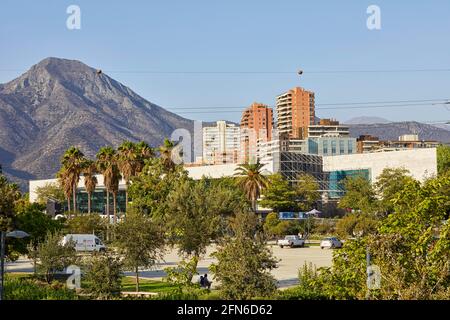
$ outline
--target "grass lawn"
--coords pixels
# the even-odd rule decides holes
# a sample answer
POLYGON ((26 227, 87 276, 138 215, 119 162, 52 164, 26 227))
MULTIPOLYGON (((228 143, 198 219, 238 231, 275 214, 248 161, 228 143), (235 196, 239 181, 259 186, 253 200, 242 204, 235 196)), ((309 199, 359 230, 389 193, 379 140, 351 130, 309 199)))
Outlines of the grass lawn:
MULTIPOLYGON (((139 291, 144 292, 153 292, 160 293, 169 292, 176 288, 176 286, 167 283, 162 281, 139 278, 140 287, 139 285, 139 291)), ((122 278, 122 291, 135 291, 135 277, 126 276, 122 278)))
POLYGON ((5 274, 5 278, 12 279, 27 278, 32 276, 34 274, 32 273, 22 273, 6 272, 5 274))

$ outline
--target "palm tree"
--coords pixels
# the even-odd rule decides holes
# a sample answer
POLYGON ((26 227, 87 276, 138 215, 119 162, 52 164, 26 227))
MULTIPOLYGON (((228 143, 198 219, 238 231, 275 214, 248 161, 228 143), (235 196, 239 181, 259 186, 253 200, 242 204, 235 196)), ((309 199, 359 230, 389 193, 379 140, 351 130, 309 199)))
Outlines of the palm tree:
POLYGON ((155 155, 154 151, 146 142, 142 141, 135 144, 135 145, 137 157, 137 161, 135 169, 135 175, 136 175, 142 171, 145 164, 145 160, 152 159, 155 155))
POLYGON ((72 182, 68 179, 68 175, 67 172, 64 167, 61 167, 57 174, 58 181, 62 189, 67 200, 68 212, 72 211, 71 210, 70 200, 71 200, 73 186, 72 182))
POLYGON ((97 171, 97 165, 94 161, 90 160, 85 160, 83 168, 83 172, 85 188, 88 194, 88 212, 90 215, 91 211, 91 200, 92 194, 93 194, 98 183, 96 175, 97 171))
MULTIPOLYGON (((104 184, 106 191, 107 196, 106 199, 106 214, 110 217, 109 198, 109 194, 113 193, 114 200, 115 202, 115 197, 113 192, 116 188, 116 180, 118 189, 118 180, 120 180, 120 175, 119 170, 117 165, 116 152, 113 147, 107 146, 100 149, 96 156, 97 157, 98 167, 100 171, 103 175, 104 180, 104 184)), ((115 223, 116 220, 116 213, 115 211, 113 217, 115 223)))
POLYGON ((174 149, 176 145, 174 142, 168 139, 165 139, 163 145, 159 147, 159 151, 162 162, 164 166, 168 171, 172 171, 174 169, 175 165, 175 164, 172 159, 172 152, 174 149))
POLYGON ((238 183, 243 189, 246 196, 251 202, 253 211, 256 213, 256 207, 257 201, 262 191, 267 187, 268 183, 267 177, 262 174, 262 169, 264 165, 260 164, 258 160, 258 162, 254 164, 242 164, 238 166, 235 170, 235 176, 238 176, 238 183))
POLYGON ((138 158, 137 149, 135 144, 129 141, 125 141, 119 146, 117 158, 118 158, 118 165, 120 172, 121 172, 126 184, 125 197, 126 211, 128 208, 128 188, 131 177, 135 175, 138 162, 138 158))
POLYGON ((84 160, 84 154, 76 147, 72 146, 63 155, 61 163, 63 168, 64 168, 65 176, 64 180, 68 180, 64 183, 70 183, 72 186, 72 190, 73 210, 76 215, 76 193, 77 187, 81 173, 84 160))

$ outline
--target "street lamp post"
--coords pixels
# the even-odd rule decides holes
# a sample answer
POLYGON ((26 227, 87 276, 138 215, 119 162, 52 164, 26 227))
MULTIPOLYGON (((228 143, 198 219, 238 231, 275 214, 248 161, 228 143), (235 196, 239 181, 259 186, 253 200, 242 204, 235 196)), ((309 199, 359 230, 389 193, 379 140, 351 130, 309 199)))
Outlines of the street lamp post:
POLYGON ((17 230, 10 232, 1 231, 0 234, 0 300, 4 300, 4 264, 5 256, 6 238, 17 238, 21 239, 22 238, 29 237, 29 234, 23 231, 17 230))

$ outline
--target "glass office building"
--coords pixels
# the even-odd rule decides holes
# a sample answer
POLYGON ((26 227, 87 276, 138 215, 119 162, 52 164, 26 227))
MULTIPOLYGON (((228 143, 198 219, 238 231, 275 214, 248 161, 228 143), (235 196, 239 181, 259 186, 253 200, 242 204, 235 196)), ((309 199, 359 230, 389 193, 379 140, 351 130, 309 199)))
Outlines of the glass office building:
POLYGON ((356 153, 357 149, 356 144, 356 138, 346 137, 329 137, 325 136, 321 137, 308 138, 306 144, 308 149, 306 153, 313 154, 323 156, 331 156, 352 154, 356 153))
POLYGON ((347 170, 333 171, 328 173, 329 185, 329 197, 334 199, 341 198, 345 193, 343 184, 343 180, 347 178, 363 177, 369 181, 371 176, 370 169, 361 169, 357 170, 347 170))
MULTIPOLYGON (((107 210, 106 197, 106 190, 99 189, 94 192, 91 196, 91 213, 106 214, 107 210)), ((77 191, 77 196, 76 200, 77 210, 82 213, 88 213, 88 193, 82 189, 77 191)), ((117 205, 116 203, 118 213, 125 213, 126 203, 125 190, 119 190, 117 197, 117 205)), ((113 198, 112 194, 109 194, 109 204, 110 208, 109 213, 112 214, 113 212, 113 198)), ((67 210, 67 201, 63 205, 65 210, 67 210)), ((128 200, 131 201, 131 199, 128 200)))

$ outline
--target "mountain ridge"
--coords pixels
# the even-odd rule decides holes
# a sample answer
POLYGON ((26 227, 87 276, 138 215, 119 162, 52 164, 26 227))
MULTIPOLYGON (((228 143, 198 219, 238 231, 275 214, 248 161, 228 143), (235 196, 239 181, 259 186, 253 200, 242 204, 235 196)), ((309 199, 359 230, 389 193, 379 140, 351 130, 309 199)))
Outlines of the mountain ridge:
POLYGON ((87 156, 94 157, 99 147, 106 145, 112 145, 116 147, 124 140, 138 141, 143 140, 154 146, 158 145, 177 128, 184 128, 192 132, 193 121, 174 114, 157 105, 146 100, 119 82, 79 61, 51 57, 43 60, 15 79, 0 86, 0 161, 3 165, 3 170, 12 180, 21 184, 22 188, 26 188, 27 178, 47 178, 54 175, 59 168, 59 160, 65 150, 72 145, 79 147, 87 156))

